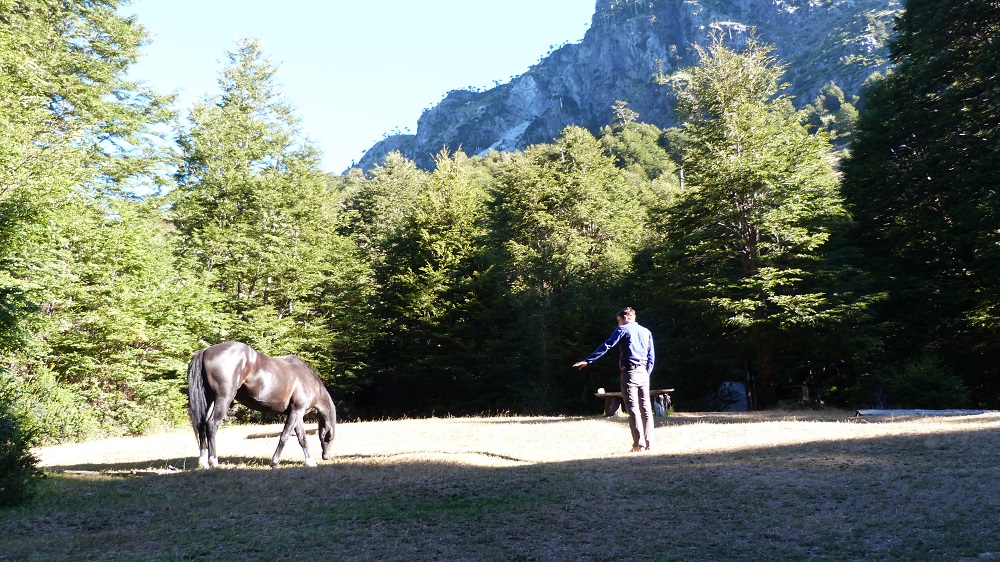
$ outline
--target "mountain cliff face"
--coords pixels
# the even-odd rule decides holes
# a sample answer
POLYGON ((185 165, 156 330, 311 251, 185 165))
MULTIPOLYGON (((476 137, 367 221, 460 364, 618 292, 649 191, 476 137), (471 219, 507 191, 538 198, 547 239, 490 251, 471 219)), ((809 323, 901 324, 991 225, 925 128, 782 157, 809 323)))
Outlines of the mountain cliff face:
POLYGON ((579 125, 595 131, 611 122, 613 102, 624 99, 643 122, 665 127, 673 126, 671 90, 659 80, 680 69, 696 63, 695 44, 707 45, 713 33, 721 34, 726 42, 738 47, 754 29, 761 40, 774 46, 776 55, 789 66, 785 79, 798 107, 812 101, 823 84, 833 81, 849 96, 855 94, 872 71, 885 71, 892 20, 901 8, 901 0, 598 0, 591 25, 581 42, 563 46, 508 83, 485 91, 456 90, 448 93, 441 103, 420 116, 415 135, 393 135, 371 147, 357 166, 368 171, 395 149, 428 170, 433 167, 433 156, 446 147, 473 155, 493 151, 515 151, 536 143, 550 143, 566 125, 579 125))

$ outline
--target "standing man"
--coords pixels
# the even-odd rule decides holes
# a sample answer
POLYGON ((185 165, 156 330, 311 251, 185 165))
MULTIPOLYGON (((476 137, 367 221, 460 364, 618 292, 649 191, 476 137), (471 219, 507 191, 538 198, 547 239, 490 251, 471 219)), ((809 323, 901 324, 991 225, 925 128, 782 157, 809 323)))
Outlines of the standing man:
POLYGON ((633 439, 632 452, 650 451, 654 422, 650 389, 650 379, 654 365, 655 355, 652 335, 648 329, 635 322, 635 311, 630 307, 626 307, 617 314, 617 327, 608 339, 583 361, 576 362, 573 366, 581 370, 616 346, 620 348, 620 383, 627 410, 629 414, 629 424, 633 439))

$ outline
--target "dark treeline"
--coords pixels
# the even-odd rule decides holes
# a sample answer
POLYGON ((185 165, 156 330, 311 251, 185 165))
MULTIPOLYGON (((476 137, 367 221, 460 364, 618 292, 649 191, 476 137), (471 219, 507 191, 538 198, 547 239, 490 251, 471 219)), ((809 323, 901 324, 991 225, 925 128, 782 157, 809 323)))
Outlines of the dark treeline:
POLYGON ((139 23, 116 16, 118 1, 17 0, 0 11, 0 346, 3 356, 0 395, 4 415, 17 415, 37 439, 51 442, 112 433, 137 433, 185 421, 185 370, 193 351, 224 340, 241 340, 268 354, 297 353, 321 373, 345 418, 497 413, 595 413, 597 387, 615 387, 614 360, 581 372, 569 368, 611 333, 616 310, 629 304, 656 337, 659 360, 652 384, 673 387, 680 409, 717 408, 721 382, 747 382, 756 407, 779 405, 786 385, 807 384, 831 406, 1000 407, 997 339, 1000 250, 996 180, 1000 11, 994 1, 908 1, 893 42, 894 73, 873 77, 863 100, 849 100, 832 84, 803 112, 782 95, 782 63, 754 37, 738 53, 717 42, 701 51, 700 64, 670 79, 681 127, 661 131, 618 102, 612 125, 596 132, 569 126, 552 143, 475 157, 443 150, 431 172, 394 153, 370 173, 323 174, 314 148, 301 136, 294 112, 277 88, 276 68, 254 40, 243 40, 229 53, 214 96, 178 117, 167 98, 123 79, 146 35, 139 23))

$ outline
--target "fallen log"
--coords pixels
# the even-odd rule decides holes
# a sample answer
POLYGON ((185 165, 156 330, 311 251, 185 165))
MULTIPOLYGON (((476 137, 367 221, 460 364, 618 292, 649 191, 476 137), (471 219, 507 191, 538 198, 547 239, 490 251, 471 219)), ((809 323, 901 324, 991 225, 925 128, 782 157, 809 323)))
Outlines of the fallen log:
POLYGON ((889 416, 894 415, 947 416, 978 415, 998 412, 994 410, 951 409, 860 409, 856 411, 856 416, 889 416))

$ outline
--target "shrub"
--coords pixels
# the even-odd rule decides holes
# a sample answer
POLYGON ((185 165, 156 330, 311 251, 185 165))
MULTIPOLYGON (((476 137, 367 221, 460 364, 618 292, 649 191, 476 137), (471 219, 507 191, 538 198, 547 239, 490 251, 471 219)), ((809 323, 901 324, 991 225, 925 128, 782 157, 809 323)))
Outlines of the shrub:
MULTIPOLYGON (((103 413, 88 405, 86 397, 80 389, 72 386, 59 384, 55 373, 50 369, 42 367, 35 370, 30 377, 10 376, 6 382, 6 389, 17 388, 17 402, 21 412, 30 412, 30 420, 25 415, 20 418, 25 424, 30 421, 32 435, 37 444, 46 445, 67 442, 80 441, 106 434, 98 416, 103 413)), ((0 393, 4 392, 4 382, 0 379, 0 393)), ((15 396, 10 391, 7 396, 15 396)))
POLYGON ((37 467, 38 459, 31 453, 31 447, 34 441, 34 433, 24 416, 15 411, 12 398, 4 387, 0 386, 0 507, 9 507, 21 504, 29 500, 33 495, 35 481, 42 475, 37 467))
POLYGON ((903 365, 878 380, 869 381, 868 388, 871 396, 878 396, 885 407, 896 408, 921 408, 934 409, 967 407, 970 403, 969 391, 963 380, 946 366, 939 358, 925 355, 903 365))

